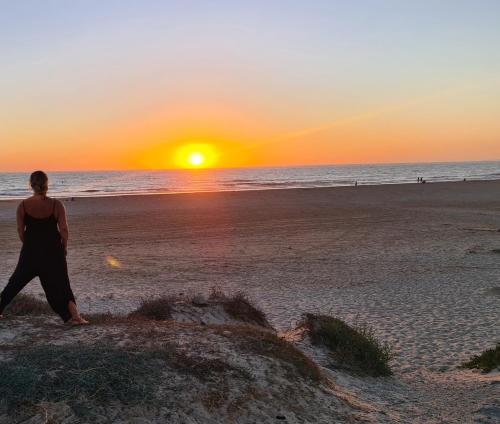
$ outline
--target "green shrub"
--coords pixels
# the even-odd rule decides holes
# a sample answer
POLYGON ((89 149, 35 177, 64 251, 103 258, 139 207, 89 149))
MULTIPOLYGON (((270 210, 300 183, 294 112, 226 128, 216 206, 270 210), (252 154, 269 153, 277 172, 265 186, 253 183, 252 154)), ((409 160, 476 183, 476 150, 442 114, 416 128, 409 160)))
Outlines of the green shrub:
POLYGON ((370 328, 365 326, 359 327, 351 327, 343 321, 339 319, 327 316, 310 314, 306 314, 304 318, 303 323, 309 331, 312 343, 318 345, 322 345, 328 348, 338 366, 342 367, 365 374, 375 376, 387 376, 392 374, 388 363, 391 357, 389 345, 381 343, 376 339, 373 332, 370 328))
POLYGON ((476 369, 480 369, 486 373, 492 371, 496 369, 500 369, 500 343, 497 343, 496 347, 489 349, 485 351, 479 355, 474 356, 467 362, 461 365, 461 368, 476 369))

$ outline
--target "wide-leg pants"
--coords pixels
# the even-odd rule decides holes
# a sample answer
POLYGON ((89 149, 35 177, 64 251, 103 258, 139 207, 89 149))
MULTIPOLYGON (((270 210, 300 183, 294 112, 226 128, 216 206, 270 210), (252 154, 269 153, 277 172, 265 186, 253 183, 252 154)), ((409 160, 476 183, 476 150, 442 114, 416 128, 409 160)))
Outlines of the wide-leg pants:
POLYGON ((69 310, 69 301, 76 302, 70 284, 68 273, 66 260, 62 246, 55 246, 46 248, 34 247, 23 245, 17 266, 8 283, 0 295, 0 315, 5 308, 24 287, 35 277, 39 277, 40 281, 48 302, 52 309, 61 317, 64 322, 68 321, 71 317, 69 310))

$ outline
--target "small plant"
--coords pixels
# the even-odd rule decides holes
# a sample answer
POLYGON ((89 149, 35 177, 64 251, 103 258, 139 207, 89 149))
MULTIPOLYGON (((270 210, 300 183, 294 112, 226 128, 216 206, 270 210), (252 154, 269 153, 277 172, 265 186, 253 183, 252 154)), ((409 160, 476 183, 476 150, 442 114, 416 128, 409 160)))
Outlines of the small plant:
POLYGON ((211 300, 220 302, 228 315, 236 320, 260 326, 265 328, 272 329, 271 325, 268 321, 265 315, 261 310, 257 309, 249 299, 245 293, 239 292, 232 296, 228 296, 218 288, 212 288, 212 291, 209 297, 211 300))
POLYGON ((477 369, 481 369, 484 373, 490 372, 496 369, 500 369, 500 342, 497 343, 495 348, 493 348, 486 350, 479 355, 474 356, 467 362, 461 365, 460 368, 477 369))
POLYGON ((51 309, 47 302, 40 300, 35 297, 31 295, 21 293, 17 295, 7 307, 6 306, 5 312, 10 315, 18 316, 33 315, 45 315, 53 313, 51 309))
POLYGON ((310 337, 313 344, 326 346, 329 349, 335 361, 338 365, 355 371, 374 376, 387 376, 393 374, 388 364, 391 357, 390 348, 387 344, 380 343, 375 337, 372 329, 367 326, 351 327, 343 321, 339 319, 327 316, 310 314, 306 314, 303 321, 303 325, 309 330, 310 337))
POLYGON ((214 300, 226 299, 227 297, 226 293, 218 286, 213 286, 211 289, 209 297, 209 299, 214 300))
POLYGON ((158 298, 149 300, 143 300, 138 308, 134 311, 129 314, 129 317, 135 317, 140 316, 148 319, 160 321, 172 319, 171 311, 173 302, 175 304, 175 298, 170 296, 163 296, 158 298))

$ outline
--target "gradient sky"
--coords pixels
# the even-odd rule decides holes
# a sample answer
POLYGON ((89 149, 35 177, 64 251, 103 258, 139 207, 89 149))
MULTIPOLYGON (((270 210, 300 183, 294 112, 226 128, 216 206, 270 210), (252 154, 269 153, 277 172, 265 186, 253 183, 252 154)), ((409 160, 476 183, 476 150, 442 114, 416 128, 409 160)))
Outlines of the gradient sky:
POLYGON ((90 169, 170 168, 176 149, 188 143, 211 143, 219 154, 217 167, 386 162, 404 162, 500 159, 500 1, 446 0, 259 1, 41 0, 0 0, 0 171, 30 170, 37 167, 49 170, 90 169))

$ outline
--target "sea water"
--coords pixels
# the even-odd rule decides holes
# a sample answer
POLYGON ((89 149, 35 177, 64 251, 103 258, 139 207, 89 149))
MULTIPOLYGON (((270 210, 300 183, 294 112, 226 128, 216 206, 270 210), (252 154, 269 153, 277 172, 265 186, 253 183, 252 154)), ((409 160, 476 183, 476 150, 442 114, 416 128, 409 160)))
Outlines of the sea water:
MULTIPOLYGON (((179 193, 186 192, 259 190, 265 189, 326 187, 357 185, 376 185, 383 184, 416 183, 418 176, 429 182, 472 180, 485 180, 500 179, 500 162, 459 162, 455 163, 375 164, 317 166, 217 169, 130 171, 49 172, 51 196, 59 197, 108 196, 130 194, 179 193)), ((25 172, 13 173, 0 173, 0 199, 13 199, 25 197, 30 194, 28 183, 29 173, 25 172)))

